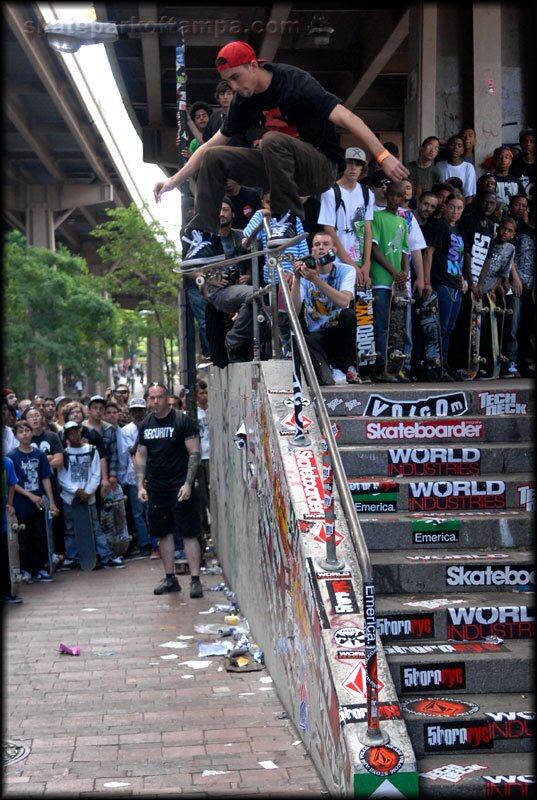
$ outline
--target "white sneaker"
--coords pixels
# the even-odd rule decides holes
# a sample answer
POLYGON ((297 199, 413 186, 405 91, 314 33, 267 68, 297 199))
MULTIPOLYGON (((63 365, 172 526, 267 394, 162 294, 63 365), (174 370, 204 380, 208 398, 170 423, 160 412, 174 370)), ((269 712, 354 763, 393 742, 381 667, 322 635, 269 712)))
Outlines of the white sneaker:
POLYGON ((347 384, 347 375, 340 370, 336 368, 332 368, 331 371, 335 384, 347 384))

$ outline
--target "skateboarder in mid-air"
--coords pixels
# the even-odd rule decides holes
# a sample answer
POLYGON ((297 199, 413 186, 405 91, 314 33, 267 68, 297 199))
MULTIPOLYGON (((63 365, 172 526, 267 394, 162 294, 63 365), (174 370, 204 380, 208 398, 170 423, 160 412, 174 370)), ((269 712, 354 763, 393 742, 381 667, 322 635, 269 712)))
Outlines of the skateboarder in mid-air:
POLYGON ((362 120, 342 105, 338 98, 327 91, 307 72, 285 64, 268 64, 259 60, 251 46, 237 40, 226 45, 218 53, 215 67, 235 92, 228 114, 220 130, 210 139, 198 148, 188 162, 172 177, 154 185, 155 200, 159 202, 163 194, 196 176, 196 213, 183 236, 190 246, 182 265, 186 267, 223 260, 224 255, 219 237, 219 214, 228 176, 244 185, 269 187, 271 196, 271 235, 268 247, 279 247, 295 236, 294 218, 305 215, 299 196, 318 195, 330 188, 345 167, 344 152, 338 141, 336 126, 349 132, 372 154, 387 176, 398 181, 409 174, 401 162, 389 153, 362 120), (268 128, 260 149, 227 146, 233 136, 245 132, 252 126, 268 128), (278 131, 271 129, 271 120, 277 121, 278 131))

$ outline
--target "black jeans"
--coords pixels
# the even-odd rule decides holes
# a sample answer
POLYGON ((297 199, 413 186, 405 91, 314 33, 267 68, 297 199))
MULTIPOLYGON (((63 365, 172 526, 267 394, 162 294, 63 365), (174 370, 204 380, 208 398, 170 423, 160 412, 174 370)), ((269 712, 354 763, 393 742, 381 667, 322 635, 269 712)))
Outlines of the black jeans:
POLYGON ((289 211, 303 218, 304 212, 300 197, 320 194, 332 186, 337 176, 337 165, 312 145, 285 134, 270 131, 263 137, 261 149, 224 146, 212 147, 206 151, 196 178, 196 215, 187 228, 195 228, 218 234, 220 226, 219 219, 222 199, 224 195, 226 180, 230 178, 245 186, 262 186, 271 189, 271 210, 275 215, 289 211))
POLYGON ((318 378, 324 382, 325 378, 331 377, 327 370, 329 365, 345 373, 354 360, 356 341, 356 324, 354 310, 350 308, 345 308, 340 311, 337 325, 319 330, 312 333, 306 333, 305 338, 308 349, 312 358, 313 365, 318 378))

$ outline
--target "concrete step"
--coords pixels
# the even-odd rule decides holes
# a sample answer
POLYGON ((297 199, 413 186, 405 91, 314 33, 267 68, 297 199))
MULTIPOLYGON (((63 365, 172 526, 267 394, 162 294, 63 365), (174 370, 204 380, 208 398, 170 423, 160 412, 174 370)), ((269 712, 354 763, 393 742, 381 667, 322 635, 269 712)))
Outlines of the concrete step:
POLYGON ((484 476, 462 477, 443 477, 423 479, 410 477, 387 478, 381 475, 358 476, 347 474, 349 486, 357 513, 369 516, 380 513, 422 512, 426 515, 432 512, 439 513, 461 511, 488 511, 496 513, 503 509, 531 510, 534 503, 535 484, 525 471, 507 475, 502 473, 491 473, 484 476))
POLYGON ((505 443, 479 443, 447 445, 427 442, 417 445, 399 444, 361 446, 357 445, 338 445, 345 472, 354 476, 380 475, 391 478, 408 477, 415 479, 422 477, 432 480, 442 479, 449 476, 454 478, 473 479, 481 475, 527 472, 533 472, 534 451, 529 442, 505 443))
POLYGON ((509 753, 532 752, 534 747, 534 695, 523 693, 493 693, 485 695, 469 694, 459 697, 448 692, 441 697, 420 693, 401 701, 402 712, 416 755, 437 755, 441 753, 448 757, 451 753, 471 751, 474 757, 486 757, 488 753, 509 753))
POLYGON ((503 591, 527 585, 534 587, 535 583, 534 552, 530 549, 506 549, 502 552, 497 551, 493 552, 476 548, 466 553, 461 547, 457 552, 441 549, 433 553, 415 550, 411 551, 377 551, 370 553, 377 593, 419 593, 423 592, 462 593, 470 591, 488 591, 492 589, 503 591))
POLYGON ((419 692, 424 692, 429 695, 458 694, 500 693, 505 690, 507 681, 510 691, 524 693, 533 691, 534 681, 533 642, 527 639, 511 641, 497 646, 496 650, 484 649, 480 652, 473 652, 469 649, 463 652, 442 653, 438 651, 423 654, 395 653, 387 656, 390 670, 397 693, 402 700, 419 692))
POLYGON ((534 592, 513 590, 499 591, 489 589, 484 591, 467 591, 462 598, 457 594, 415 592, 401 595, 394 593, 377 596, 376 608, 378 621, 378 627, 387 655, 417 655, 437 652, 442 654, 489 651, 494 654, 504 645, 495 643, 498 639, 502 642, 523 639, 533 639, 535 634, 534 603, 534 592))
POLYGON ((447 384, 369 384, 320 387, 330 414, 340 416, 362 416, 386 419, 394 417, 398 419, 405 418, 455 417, 462 418, 466 415, 483 417, 508 415, 521 416, 534 413, 535 408, 533 380, 525 379, 514 379, 495 382, 472 381, 447 384))
POLYGON ((497 753, 489 751, 450 754, 448 759, 445 754, 421 756, 418 760, 419 782, 419 797, 439 799, 448 798, 470 798, 476 800, 495 798, 529 798, 534 795, 535 771, 534 754, 522 752, 516 753, 497 753))
POLYGON ((490 442, 507 442, 511 443, 532 441, 534 434, 534 414, 521 415, 454 417, 447 419, 443 417, 430 417, 419 419, 381 419, 370 417, 331 415, 332 421, 338 425, 341 432, 338 444, 343 447, 354 444, 387 447, 410 447, 465 446, 469 444, 477 446, 490 442))
POLYGON ((521 510, 512 509, 498 512, 448 512, 443 514, 427 515, 415 513, 382 514, 375 516, 358 516, 368 547, 371 551, 387 549, 409 549, 415 547, 423 549, 436 549, 443 547, 456 549, 462 547, 492 548, 527 547, 534 542, 534 517, 532 513, 521 510))

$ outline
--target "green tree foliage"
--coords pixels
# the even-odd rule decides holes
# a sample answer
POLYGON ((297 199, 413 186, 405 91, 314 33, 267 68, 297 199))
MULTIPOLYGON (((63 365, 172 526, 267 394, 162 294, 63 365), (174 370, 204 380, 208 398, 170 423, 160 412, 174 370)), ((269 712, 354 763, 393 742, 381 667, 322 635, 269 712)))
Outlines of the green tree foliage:
POLYGON ((128 208, 109 208, 106 212, 110 220, 96 227, 90 234, 104 241, 97 251, 104 263, 110 265, 106 280, 106 288, 112 297, 119 299, 126 295, 137 299, 137 310, 147 310, 153 313, 144 317, 144 335, 160 337, 162 343, 166 365, 168 384, 171 385, 169 370, 169 342, 174 342, 178 352, 178 313, 177 298, 182 278, 171 270, 180 262, 173 243, 168 239, 162 226, 154 221, 148 223, 135 205, 131 204, 128 208))
POLYGON ((127 340, 125 327, 117 303, 103 296, 105 287, 103 279, 91 275, 85 260, 60 246, 56 252, 27 245, 22 234, 13 230, 6 235, 4 259, 5 317, 4 323, 5 341, 5 374, 12 386, 22 393, 33 386, 32 371, 38 364, 45 369, 53 386, 56 380, 58 366, 75 374, 99 378, 98 363, 109 347, 127 340))

